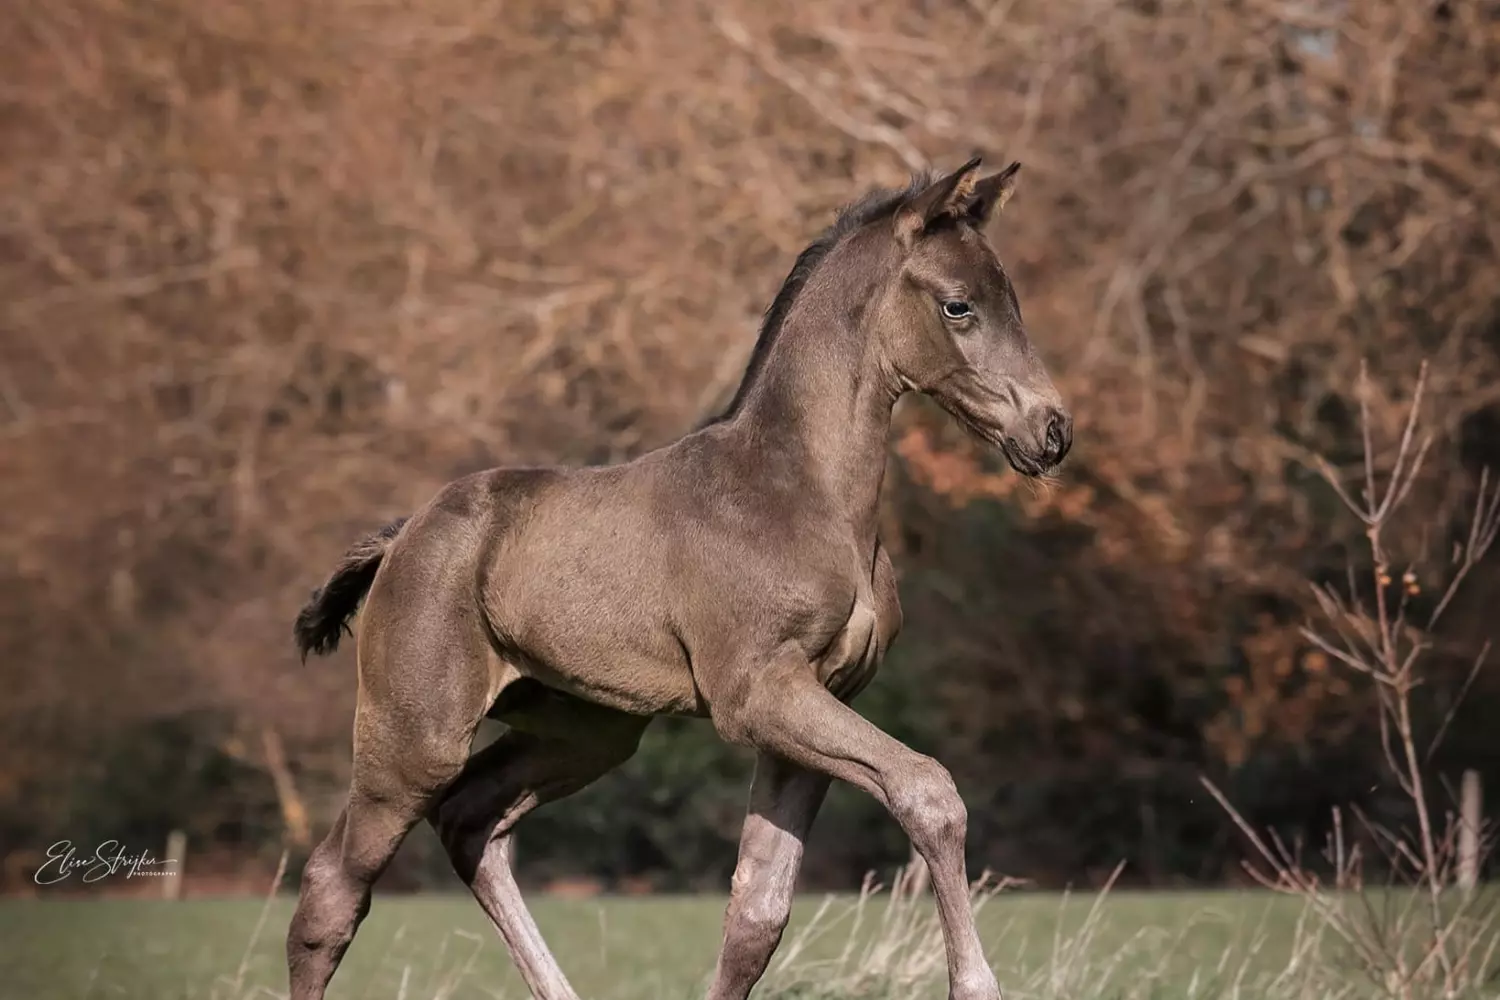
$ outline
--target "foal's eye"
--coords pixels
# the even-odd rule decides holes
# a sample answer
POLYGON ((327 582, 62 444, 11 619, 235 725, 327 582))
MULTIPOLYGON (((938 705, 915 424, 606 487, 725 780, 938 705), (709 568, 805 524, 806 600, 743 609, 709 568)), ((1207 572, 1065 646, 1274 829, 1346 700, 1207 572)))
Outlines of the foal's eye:
POLYGON ((951 320, 957 320, 966 318, 972 314, 972 308, 969 303, 961 300, 947 300, 941 303, 942 315, 951 320))

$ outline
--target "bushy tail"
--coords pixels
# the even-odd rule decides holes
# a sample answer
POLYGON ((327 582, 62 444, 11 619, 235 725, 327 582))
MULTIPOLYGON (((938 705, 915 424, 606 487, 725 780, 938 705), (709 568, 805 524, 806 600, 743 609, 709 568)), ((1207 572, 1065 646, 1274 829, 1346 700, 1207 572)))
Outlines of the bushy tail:
POLYGON ((304 663, 309 653, 325 655, 337 649, 342 632, 349 632, 347 622, 352 618, 369 588, 390 545, 408 519, 403 517, 387 525, 350 548, 323 587, 314 591, 312 597, 299 613, 294 624, 294 637, 304 663))

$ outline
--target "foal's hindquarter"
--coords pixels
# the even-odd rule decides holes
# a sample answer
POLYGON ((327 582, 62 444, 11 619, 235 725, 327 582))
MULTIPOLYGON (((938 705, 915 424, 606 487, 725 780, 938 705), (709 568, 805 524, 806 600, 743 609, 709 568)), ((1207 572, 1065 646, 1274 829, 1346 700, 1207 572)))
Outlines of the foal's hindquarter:
POLYGON ((450 485, 391 542, 365 602, 358 633, 359 686, 355 714, 353 767, 348 804, 304 868, 302 895, 287 938, 292 1000, 319 999, 369 906, 370 888, 412 826, 425 816, 434 825, 455 867, 495 924, 534 995, 544 998, 574 997, 522 902, 509 863, 509 833, 518 819, 538 805, 580 789, 631 755, 648 721, 530 684, 501 657, 478 600, 479 569, 497 538, 495 522, 525 507, 551 476, 525 471, 470 477, 450 485), (506 721, 508 732, 471 758, 470 744, 479 722, 488 713, 506 721))

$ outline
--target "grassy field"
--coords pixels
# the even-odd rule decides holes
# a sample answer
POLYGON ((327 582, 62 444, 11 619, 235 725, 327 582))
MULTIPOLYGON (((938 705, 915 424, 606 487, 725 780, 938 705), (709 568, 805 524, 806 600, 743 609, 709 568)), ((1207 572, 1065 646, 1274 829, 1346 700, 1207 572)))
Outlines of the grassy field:
MULTIPOLYGON (((1258 894, 1114 894, 1094 911, 1094 899, 1016 893, 989 900, 981 912, 982 934, 1009 997, 1217 997, 1261 995, 1257 984, 1287 967, 1300 909, 1295 901, 1258 894)), ((241 1000, 285 995, 282 939, 293 901, 283 896, 271 904, 258 939, 255 933, 263 904, 257 901, 0 900, 0 997, 36 1000, 111 998, 241 1000)), ((699 896, 534 901, 537 920, 584 998, 673 1000, 700 996, 718 944, 723 899, 699 896)), ((329 993, 330 1000, 472 1000, 527 996, 499 941, 474 903, 467 896, 379 896, 329 993)), ((892 908, 883 898, 858 907, 855 898, 802 898, 762 996, 942 996, 942 955, 931 925, 931 902, 892 908), (857 984, 858 970, 884 969, 879 986, 857 984), (897 992, 887 992, 892 973, 910 981, 897 992)))

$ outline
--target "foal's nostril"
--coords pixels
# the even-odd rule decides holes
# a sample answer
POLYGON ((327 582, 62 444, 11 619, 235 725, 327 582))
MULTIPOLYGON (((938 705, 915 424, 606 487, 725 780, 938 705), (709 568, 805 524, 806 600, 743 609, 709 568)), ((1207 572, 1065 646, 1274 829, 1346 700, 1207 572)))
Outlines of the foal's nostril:
POLYGON ((1064 413, 1054 412, 1049 419, 1045 435, 1045 453, 1054 465, 1060 463, 1070 449, 1072 436, 1070 418, 1064 413))

